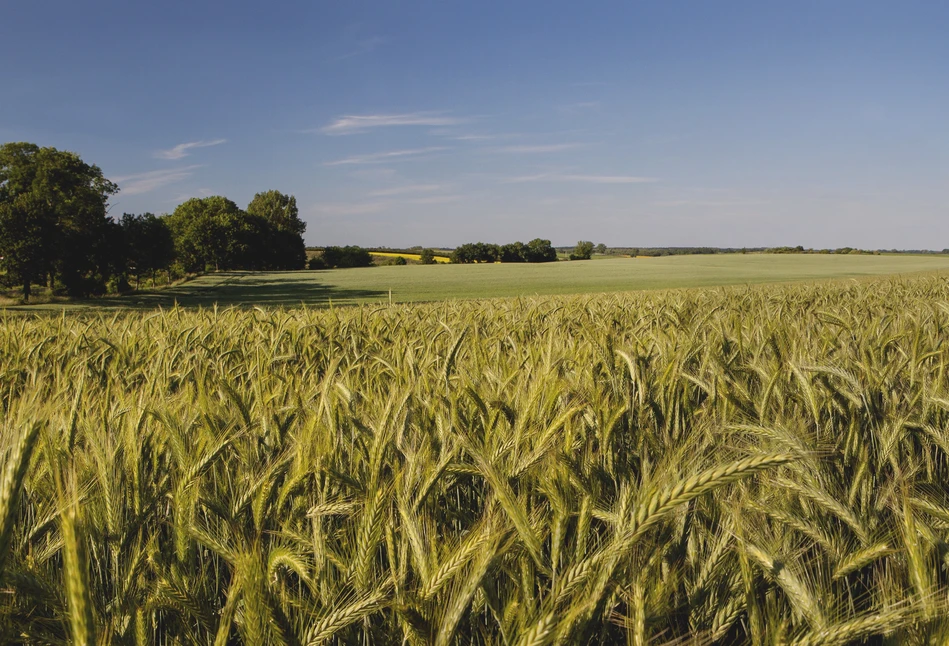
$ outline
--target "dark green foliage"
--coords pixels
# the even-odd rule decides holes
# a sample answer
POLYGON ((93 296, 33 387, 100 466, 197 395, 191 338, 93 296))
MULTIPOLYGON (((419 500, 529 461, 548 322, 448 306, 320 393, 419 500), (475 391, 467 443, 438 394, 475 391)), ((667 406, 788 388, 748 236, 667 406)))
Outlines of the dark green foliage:
POLYGON ((464 244, 456 248, 451 255, 451 262, 459 264, 501 262, 507 263, 516 262, 526 262, 535 263, 557 261, 557 253, 548 240, 537 238, 526 244, 519 242, 510 243, 502 246, 481 242, 464 244))
POLYGON ((31 284, 42 281, 51 266, 51 259, 44 251, 51 246, 52 238, 55 232, 50 219, 42 217, 44 205, 36 199, 34 195, 27 193, 18 196, 9 202, 0 202, 0 253, 3 257, 0 263, 3 272, 0 276, 6 285, 13 286, 18 284, 22 286, 24 300, 29 300, 31 293, 31 284))
POLYGON ((579 241, 573 251, 569 256, 569 260, 589 260, 592 256, 594 249, 594 243, 589 241, 579 241))
POLYGON ((433 250, 429 248, 425 248, 420 251, 420 263, 425 265, 432 264, 436 264, 435 256, 433 250))
POLYGON ((547 262, 552 262, 557 260, 557 252, 551 244, 550 240, 536 238, 527 243, 527 250, 525 258, 526 262, 532 262, 536 263, 547 262))
POLYGON ((357 246, 349 246, 341 247, 335 246, 325 247, 322 256, 322 260, 327 268, 340 268, 367 267, 372 265, 372 258, 368 250, 357 246))
POLYGON ((126 256, 126 266, 128 273, 139 279, 144 275, 154 275, 154 272, 168 268, 174 260, 175 254, 174 241, 166 220, 149 213, 141 215, 123 214, 120 223, 126 256))
POLYGON ((306 265, 306 252, 302 235, 306 228, 306 222, 300 221, 295 196, 283 194, 275 190, 255 194, 247 209, 248 216, 263 218, 267 226, 266 257, 263 261, 269 269, 300 269, 306 265))
POLYGON ((518 262, 526 262, 527 250, 527 246, 520 242, 515 242, 500 246, 500 261, 505 263, 518 262))
POLYGON ((242 241, 250 237, 241 231, 246 216, 233 201, 221 196, 204 198, 193 198, 179 205, 167 219, 167 223, 173 235, 178 260, 188 272, 201 272, 207 269, 226 269, 239 268, 239 259, 234 256, 240 251, 242 241))
POLYGON ((166 220, 174 237, 177 259, 188 272, 242 269, 248 270, 299 269, 305 266, 306 254, 302 236, 305 225, 299 218, 295 198, 275 191, 257 194, 245 211, 223 196, 191 199, 178 206, 166 220))
POLYGON ((98 166, 86 164, 74 153, 39 147, 29 143, 10 143, 0 146, 0 252, 7 281, 22 285, 24 298, 29 298, 31 290, 29 283, 52 279, 63 286, 69 294, 78 295, 102 291, 107 280, 122 267, 122 254, 116 251, 117 231, 106 211, 109 197, 118 192, 118 187, 105 178, 98 166))
POLYGON ((500 249, 498 245, 489 243, 478 242, 464 244, 455 249, 451 256, 451 261, 454 263, 464 264, 471 263, 491 263, 499 260, 500 254, 500 249))

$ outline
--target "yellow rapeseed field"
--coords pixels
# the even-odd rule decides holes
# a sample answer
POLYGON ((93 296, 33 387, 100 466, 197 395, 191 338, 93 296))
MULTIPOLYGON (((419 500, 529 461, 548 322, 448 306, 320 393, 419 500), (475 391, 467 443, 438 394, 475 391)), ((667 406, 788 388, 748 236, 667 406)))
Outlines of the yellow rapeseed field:
MULTIPOLYGON (((410 260, 415 260, 417 261, 421 259, 421 254, 388 252, 369 252, 373 256, 377 256, 390 258, 401 257, 410 260)), ((435 255, 434 260, 438 263, 450 263, 450 257, 435 255)))

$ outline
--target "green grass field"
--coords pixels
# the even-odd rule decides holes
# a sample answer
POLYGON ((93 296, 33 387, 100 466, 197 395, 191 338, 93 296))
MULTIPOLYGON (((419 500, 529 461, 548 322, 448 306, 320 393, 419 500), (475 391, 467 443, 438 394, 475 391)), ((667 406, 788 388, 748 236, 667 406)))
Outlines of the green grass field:
MULTIPOLYGON (((73 304, 68 307, 168 307, 176 302, 183 306, 236 305, 289 306, 388 302, 390 289, 394 302, 434 301, 519 296, 580 294, 641 290, 806 281, 834 278, 851 278, 915 272, 949 271, 949 256, 882 256, 733 254, 610 259, 593 262, 562 262, 546 264, 490 264, 429 266, 415 265, 300 272, 232 272, 204 276, 171 289, 73 304)), ((63 308, 62 303, 31 308, 63 308)))

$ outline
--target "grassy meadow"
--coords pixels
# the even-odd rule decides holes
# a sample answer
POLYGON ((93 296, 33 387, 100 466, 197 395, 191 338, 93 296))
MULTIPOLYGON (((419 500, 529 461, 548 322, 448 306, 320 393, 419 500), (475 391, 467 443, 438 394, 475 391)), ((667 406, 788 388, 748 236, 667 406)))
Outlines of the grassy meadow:
POLYGON ((816 255, 736 254, 716 255, 669 256, 658 258, 615 258, 591 261, 521 264, 407 265, 313 271, 277 272, 226 272, 205 275, 176 287, 115 298, 101 298, 87 301, 31 305, 23 309, 100 308, 142 308, 169 307, 177 303, 185 307, 221 305, 288 307, 375 303, 392 302, 411 302, 502 297, 558 295, 822 280, 836 278, 857 278, 900 273, 949 271, 949 256, 874 255, 816 255))
MULTIPOLYGON (((942 277, 922 276, 835 283, 324 309, 184 309, 31 315, 0 313, 0 449, 0 642, 32 644, 517 644, 945 644, 949 634, 949 286, 942 277)), ((568 265, 572 271, 596 271, 604 262, 568 265)), ((663 266, 663 259, 648 259, 631 267, 663 266)), ((847 271, 870 271, 871 264, 847 264, 847 271)))

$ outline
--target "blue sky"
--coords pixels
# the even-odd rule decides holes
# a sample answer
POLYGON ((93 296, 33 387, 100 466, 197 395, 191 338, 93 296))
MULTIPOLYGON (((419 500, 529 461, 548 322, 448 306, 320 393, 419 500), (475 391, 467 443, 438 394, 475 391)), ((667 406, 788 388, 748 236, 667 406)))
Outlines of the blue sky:
POLYGON ((545 237, 562 246, 583 238, 618 246, 791 246, 943 249, 949 240, 949 2, 800 1, 796 2, 491 2, 364 2, 356 0, 281 2, 118 2, 37 0, 5 3, 0 27, 0 142, 24 140, 77 152, 122 186, 111 212, 169 212, 187 197, 223 194, 245 206, 255 192, 274 188, 296 195, 310 244, 439 245, 545 237))

